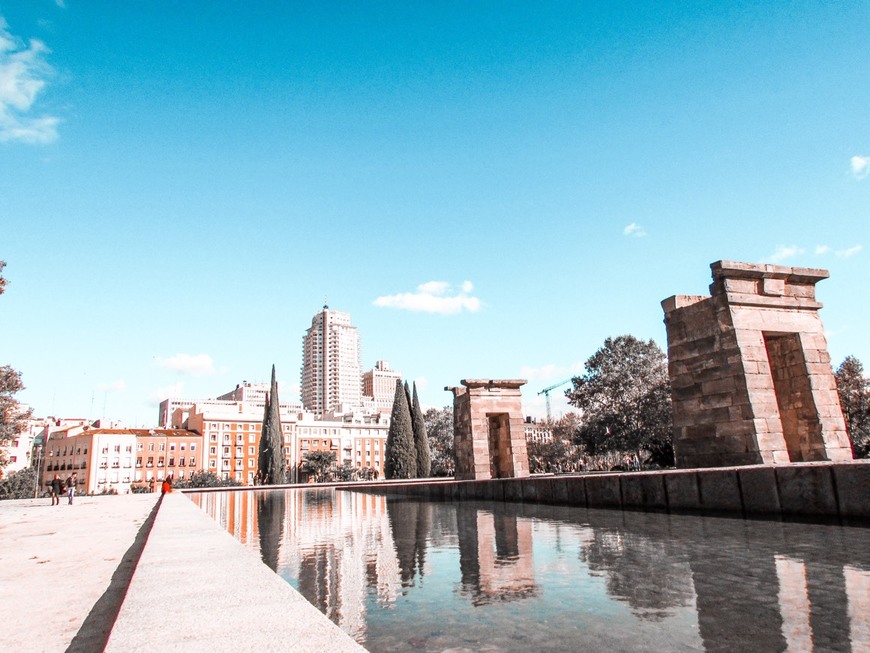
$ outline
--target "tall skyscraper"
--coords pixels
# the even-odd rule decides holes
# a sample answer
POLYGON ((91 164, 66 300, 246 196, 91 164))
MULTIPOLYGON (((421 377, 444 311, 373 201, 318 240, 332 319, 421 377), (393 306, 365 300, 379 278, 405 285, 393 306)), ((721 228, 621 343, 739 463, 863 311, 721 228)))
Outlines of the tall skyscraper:
POLYGON ((357 409, 362 403, 360 343, 358 331, 352 324, 349 313, 331 310, 326 305, 312 319, 312 324, 303 338, 303 362, 301 376, 302 400, 304 407, 317 415, 333 410, 342 410, 346 405, 357 409))

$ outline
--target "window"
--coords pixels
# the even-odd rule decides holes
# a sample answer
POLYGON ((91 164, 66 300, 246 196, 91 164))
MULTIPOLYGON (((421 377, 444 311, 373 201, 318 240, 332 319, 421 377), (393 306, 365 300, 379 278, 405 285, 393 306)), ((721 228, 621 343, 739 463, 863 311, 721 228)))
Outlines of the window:
POLYGON ((185 464, 185 457, 180 457, 179 460, 179 466, 184 466, 185 464))
POLYGON ((224 446, 226 447, 223 447, 223 456, 225 457, 229 457, 230 453, 230 449, 228 446, 224 446))
POLYGON ((215 433, 211 433, 210 436, 210 442, 217 442, 217 434, 215 433))
POLYGON ((174 467, 175 465, 175 458, 173 457, 169 457, 169 461, 168 464, 170 467, 174 467))
POLYGON ((212 446, 213 447, 210 447, 209 453, 212 455, 216 455, 216 447, 212 446))
POLYGON ((170 446, 170 451, 175 451, 176 447, 175 443, 171 443, 170 446))
POLYGON ((180 446, 180 451, 185 451, 186 447, 186 445, 185 443, 181 443, 180 446))
POLYGON ((255 463, 255 462, 253 458, 252 458, 248 460, 248 466, 250 467, 254 467, 255 463))
POLYGON ((165 451, 165 443, 160 443, 159 448, 160 451, 165 451))
POLYGON ((253 446, 249 446, 249 455, 254 455, 255 451, 255 447, 253 446))
POLYGON ((256 440, 256 435, 252 433, 250 434, 249 435, 249 440, 248 438, 249 443, 254 443, 256 440))
POLYGON ((189 462, 189 466, 194 467, 196 466, 195 457, 196 456, 190 456, 189 462))
POLYGON ((120 453, 120 445, 114 445, 114 452, 116 453, 120 453))
POLYGON ((137 443, 137 451, 141 451, 143 450, 143 446, 142 443, 137 443))
POLYGON ((154 451, 154 443, 149 443, 148 450, 149 451, 154 451))
POLYGON ((212 459, 210 459, 210 463, 209 464, 210 468, 215 468, 216 466, 216 460, 212 459))

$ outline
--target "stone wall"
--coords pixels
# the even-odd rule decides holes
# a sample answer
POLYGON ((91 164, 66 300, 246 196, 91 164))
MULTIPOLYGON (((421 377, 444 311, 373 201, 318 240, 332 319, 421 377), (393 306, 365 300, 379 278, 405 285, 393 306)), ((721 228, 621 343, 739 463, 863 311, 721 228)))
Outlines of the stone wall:
POLYGON ((663 301, 668 338, 669 372, 671 380, 675 453, 678 467, 711 467, 760 463, 771 464, 821 460, 844 461, 852 458, 835 384, 815 294, 815 284, 829 275, 823 270, 721 261, 712 264, 713 280, 710 296, 674 296, 663 301))
POLYGON ((855 461, 848 463, 807 463, 785 466, 754 465, 728 468, 554 476, 536 476, 518 479, 463 481, 392 482, 377 484, 358 484, 347 489, 391 496, 411 496, 434 500, 488 500, 522 502, 634 511, 697 514, 728 514, 736 516, 767 518, 798 518, 813 521, 861 525, 870 525, 870 461, 855 461))

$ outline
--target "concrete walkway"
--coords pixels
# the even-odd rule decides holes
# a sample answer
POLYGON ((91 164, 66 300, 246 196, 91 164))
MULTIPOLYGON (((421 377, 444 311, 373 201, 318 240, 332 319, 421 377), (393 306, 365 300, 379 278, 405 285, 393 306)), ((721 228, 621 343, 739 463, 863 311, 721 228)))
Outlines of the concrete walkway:
POLYGON ((49 507, 48 500, 0 501, 0 586, 3 592, 7 621, 0 630, 0 650, 92 652, 182 651, 186 653, 236 651, 360 652, 364 650, 199 509, 180 493, 171 493, 160 502, 158 494, 76 498, 74 506, 49 507))
POLYGON ((59 506, 51 507, 48 499, 0 502, 0 578, 4 607, 4 623, 0 629, 0 651, 100 651, 114 620, 111 603, 114 595, 114 614, 123 599, 123 588, 110 591, 114 575, 131 574, 136 557, 132 548, 140 531, 155 507, 159 494, 118 496, 76 497, 71 507, 63 497, 59 506))

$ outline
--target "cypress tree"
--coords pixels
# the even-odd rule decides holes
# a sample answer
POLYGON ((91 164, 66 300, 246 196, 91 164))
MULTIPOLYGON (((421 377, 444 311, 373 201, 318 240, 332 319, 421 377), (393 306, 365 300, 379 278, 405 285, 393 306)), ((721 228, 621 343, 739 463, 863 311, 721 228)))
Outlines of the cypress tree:
POLYGON ((281 425, 275 368, 273 363, 271 382, 271 390, 266 397, 263 423, 260 436, 258 467, 258 476, 262 484, 271 485, 285 483, 283 434, 281 425))
POLYGON ((384 467, 385 479, 407 479, 416 477, 416 452, 410 408, 405 389, 401 380, 397 379, 395 395, 386 445, 384 467))
POLYGON ((411 409, 412 423, 416 453, 416 463, 417 477, 422 478, 430 477, 431 465, 431 459, 425 423, 418 396, 415 382, 413 385, 413 397, 411 409))

